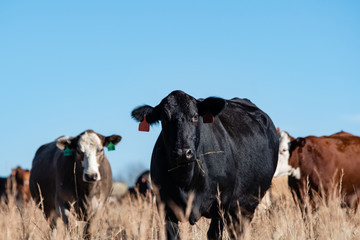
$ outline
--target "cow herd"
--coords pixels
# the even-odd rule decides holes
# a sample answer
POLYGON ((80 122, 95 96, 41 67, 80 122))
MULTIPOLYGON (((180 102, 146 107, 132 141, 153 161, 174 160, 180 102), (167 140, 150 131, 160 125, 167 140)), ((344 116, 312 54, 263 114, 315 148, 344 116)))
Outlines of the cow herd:
MULTIPOLYGON (((229 238, 234 239, 242 234, 245 224, 252 220, 256 208, 267 191, 271 187, 267 194, 275 194, 277 188, 276 180, 281 178, 281 185, 292 190, 294 199, 301 203, 306 196, 312 197, 315 192, 320 192, 325 197, 336 188, 345 206, 356 209, 359 203, 360 183, 360 137, 344 132, 322 137, 309 136, 304 138, 294 138, 284 131, 277 130, 269 116, 247 99, 234 98, 229 100, 213 97, 198 100, 181 91, 173 91, 156 106, 143 105, 134 109, 130 115, 139 123, 139 131, 149 131, 149 126, 160 122, 162 129, 154 147, 151 159, 150 171, 140 176, 135 189, 129 189, 134 193, 143 193, 151 187, 158 205, 165 208, 165 227, 168 239, 180 239, 178 221, 188 220, 193 226, 202 216, 211 219, 207 235, 209 239, 221 239, 224 227, 227 227, 229 238)), ((1 198, 6 202, 8 189, 16 190, 16 200, 27 201, 31 197, 43 211, 51 226, 55 227, 56 220, 59 216, 66 225, 69 221, 70 208, 74 208, 76 216, 85 221, 84 238, 91 238, 91 223, 96 213, 100 211, 108 199, 113 185, 111 168, 103 149, 113 150, 122 138, 118 135, 104 136, 91 130, 87 130, 74 137, 59 137, 53 142, 42 145, 36 152, 32 164, 31 173, 18 167, 8 179, 0 179, 1 198)))

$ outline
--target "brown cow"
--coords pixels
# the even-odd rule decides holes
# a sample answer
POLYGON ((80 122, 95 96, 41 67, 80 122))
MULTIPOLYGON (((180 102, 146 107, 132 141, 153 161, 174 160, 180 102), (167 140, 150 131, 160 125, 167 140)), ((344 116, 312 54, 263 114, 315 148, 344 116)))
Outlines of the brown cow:
POLYGON ((61 137, 50 143, 41 146, 37 151, 33 160, 30 181, 30 188, 31 194, 34 199, 44 210, 45 215, 50 221, 53 228, 55 224, 56 217, 62 217, 63 222, 67 224, 71 206, 73 205, 79 219, 84 219, 87 223, 84 229, 85 238, 90 238, 90 232, 89 230, 91 221, 97 212, 105 203, 110 193, 112 185, 112 174, 110 165, 103 151, 103 146, 115 146, 122 138, 118 135, 114 135, 105 137, 91 130, 88 130, 75 137, 61 137))
POLYGON ((304 199, 304 193, 311 195, 312 190, 320 192, 322 187, 326 195, 339 190, 341 180, 341 195, 348 206, 356 208, 359 202, 360 186, 360 137, 344 132, 340 132, 329 136, 324 136, 320 137, 310 136, 303 138, 298 138, 290 142, 290 157, 288 163, 288 169, 292 169, 287 173, 296 173, 294 174, 289 174, 289 185, 296 193, 300 200, 304 199), (307 182, 309 183, 310 191, 305 190, 307 182))
POLYGON ((21 202, 20 203, 29 201, 31 197, 30 192, 29 185, 30 175, 30 171, 26 169, 23 169, 19 166, 14 169, 12 169, 12 175, 13 181, 11 182, 15 183, 16 192, 15 195, 17 202, 21 202))
POLYGON ((8 203, 9 198, 9 194, 15 197, 16 203, 21 205, 25 202, 28 202, 31 197, 30 193, 29 186, 30 171, 26 169, 23 169, 19 166, 15 167, 17 168, 12 169, 12 172, 10 176, 6 178, 0 178, 0 196, 2 200, 6 203, 8 203))

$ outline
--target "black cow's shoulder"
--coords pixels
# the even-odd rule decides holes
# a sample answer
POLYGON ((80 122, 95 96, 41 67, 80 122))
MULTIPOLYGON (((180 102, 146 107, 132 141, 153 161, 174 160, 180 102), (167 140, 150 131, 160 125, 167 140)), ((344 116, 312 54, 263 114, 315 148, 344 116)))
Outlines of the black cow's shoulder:
POLYGON ((270 124, 271 126, 271 121, 268 115, 260 109, 253 103, 248 99, 244 98, 243 99, 239 98, 232 98, 234 99, 227 100, 228 106, 230 105, 235 111, 235 107, 237 109, 241 109, 241 111, 246 112, 247 115, 255 121, 259 123, 262 127, 264 130, 269 128, 270 124))
POLYGON ((248 99, 246 98, 238 98, 236 97, 226 101, 229 103, 230 103, 234 104, 239 107, 243 108, 244 110, 251 111, 259 110, 259 108, 253 103, 248 99))

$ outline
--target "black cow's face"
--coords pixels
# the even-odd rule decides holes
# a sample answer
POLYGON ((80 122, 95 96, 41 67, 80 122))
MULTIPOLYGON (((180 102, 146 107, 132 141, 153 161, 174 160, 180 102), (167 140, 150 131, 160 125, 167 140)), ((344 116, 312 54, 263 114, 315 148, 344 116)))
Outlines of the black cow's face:
POLYGON ((177 164, 185 163, 194 160, 195 156, 194 154, 198 143, 199 135, 199 126, 198 128, 199 121, 199 117, 196 100, 188 95, 178 94, 171 94, 162 101, 160 117, 162 126, 162 135, 167 146, 168 154, 171 159, 175 159, 177 164))
POLYGON ((142 106, 133 110, 132 115, 137 121, 143 121, 145 115, 147 121, 151 124, 161 121, 162 129, 162 135, 166 149, 170 167, 178 166, 186 163, 193 162, 196 158, 196 151, 199 141, 201 125, 205 122, 212 122, 213 118, 222 111, 225 106, 225 100, 223 99, 210 97, 204 100, 197 100, 183 92, 179 91, 174 91, 161 101, 159 105, 154 108, 150 106, 142 106))

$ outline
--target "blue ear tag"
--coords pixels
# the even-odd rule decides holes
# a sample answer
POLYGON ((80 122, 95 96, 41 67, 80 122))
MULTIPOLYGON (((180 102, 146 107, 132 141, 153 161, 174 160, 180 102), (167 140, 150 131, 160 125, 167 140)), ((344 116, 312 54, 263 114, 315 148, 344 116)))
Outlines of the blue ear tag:
POLYGON ((66 145, 66 146, 63 152, 64 152, 64 156, 72 156, 72 150, 68 148, 68 145, 66 145))
POLYGON ((112 151, 115 150, 115 145, 110 141, 108 145, 107 146, 108 151, 112 151))

